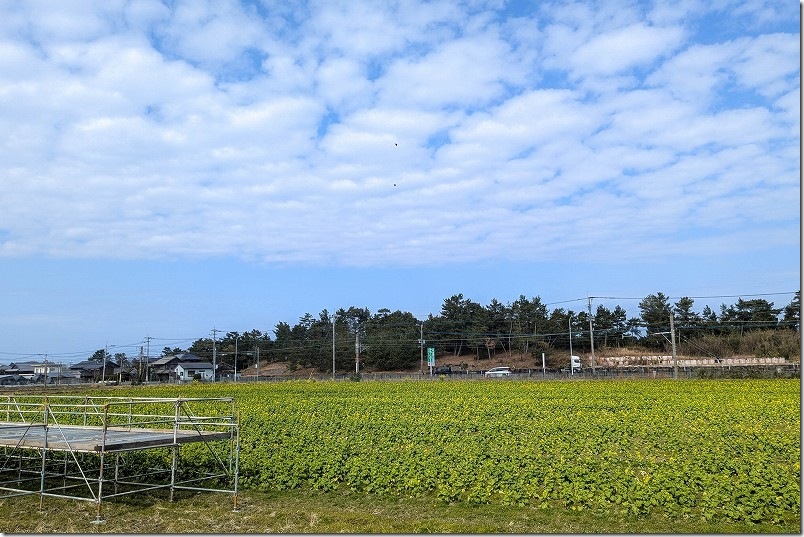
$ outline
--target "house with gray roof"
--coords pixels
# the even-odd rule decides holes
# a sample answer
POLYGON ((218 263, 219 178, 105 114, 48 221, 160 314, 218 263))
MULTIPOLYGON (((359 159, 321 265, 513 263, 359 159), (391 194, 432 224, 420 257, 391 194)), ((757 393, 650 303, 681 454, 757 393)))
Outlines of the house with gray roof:
POLYGON ((198 373, 204 380, 212 378, 212 364, 209 362, 191 353, 179 353, 179 354, 161 357, 150 364, 150 379, 162 382, 173 382, 185 380, 193 380, 194 376, 198 373))
POLYGON ((71 365, 69 369, 78 373, 82 382, 96 382, 102 380, 115 380, 121 372, 121 368, 114 362, 107 360, 104 367, 104 361, 97 361, 87 360, 71 365))
POLYGON ((179 362, 175 367, 175 378, 180 381, 201 380, 212 380, 213 369, 213 365, 207 362, 190 361, 192 362, 179 362))

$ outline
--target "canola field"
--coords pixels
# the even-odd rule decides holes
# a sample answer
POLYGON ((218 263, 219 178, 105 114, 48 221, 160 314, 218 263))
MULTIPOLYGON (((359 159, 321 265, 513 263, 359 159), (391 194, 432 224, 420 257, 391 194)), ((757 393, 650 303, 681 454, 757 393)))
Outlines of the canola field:
MULTIPOLYGON (((208 397, 222 395, 235 397, 241 417, 240 485, 243 489, 270 490, 309 488, 325 491, 353 491, 402 496, 430 495, 442 502, 492 503, 576 510, 597 509, 638 516, 656 510, 670 517, 694 516, 714 520, 800 524, 800 400, 800 380, 514 381, 500 379, 476 381, 321 382, 316 381, 246 384, 202 384, 123 389, 119 395, 208 397)), ((204 450, 189 453, 204 465, 204 450)))

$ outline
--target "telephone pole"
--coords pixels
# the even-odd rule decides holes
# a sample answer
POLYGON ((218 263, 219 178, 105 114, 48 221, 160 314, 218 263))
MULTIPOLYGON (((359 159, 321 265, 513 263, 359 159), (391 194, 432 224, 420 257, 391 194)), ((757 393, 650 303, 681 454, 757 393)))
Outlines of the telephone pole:
POLYGON ((240 336, 238 333, 235 338, 235 343, 234 364, 234 381, 237 382, 237 374, 238 370, 237 369, 238 347, 238 340, 240 336))
POLYGON ((355 351, 356 355, 355 360, 355 373, 359 375, 359 357, 360 353, 359 330, 359 324, 354 335, 356 336, 355 345, 355 351))
POLYGON ((104 348, 104 353, 102 367, 102 381, 105 381, 105 376, 106 364, 108 352, 108 343, 107 343, 104 348))
POLYGON ((574 374, 573 359, 572 338, 571 321, 572 315, 570 312, 568 316, 569 339, 570 361, 570 372, 572 376, 574 374))
POLYGON ((595 366, 594 343, 593 335, 592 312, 591 305, 592 297, 588 297, 588 307, 589 327, 590 337, 591 355, 591 359, 592 373, 594 377, 595 371, 595 366))
POLYGON ((216 380, 216 335, 219 330, 213 327, 212 331, 213 339, 213 366, 212 379, 214 383, 216 380))
POLYGON ((673 378, 676 379, 678 378, 678 367, 676 347, 675 337, 674 322, 673 314, 671 312, 670 319, 670 334, 672 350, 673 359, 674 367, 673 378))
POLYGON ((146 355, 145 359, 146 379, 146 384, 149 382, 150 378, 149 379, 150 367, 149 357, 150 347, 150 342, 152 338, 150 336, 146 336, 146 355))
POLYGON ((420 345, 420 374, 423 374, 423 368, 424 344, 425 342, 423 338, 423 322, 420 322, 420 337, 419 341, 420 345))
POLYGON ((259 359, 259 346, 255 339, 255 344, 256 366, 256 380, 259 381, 260 357, 259 359))
POLYGON ((335 328, 336 316, 337 315, 333 314, 332 321, 332 380, 335 380, 336 359, 335 338, 335 328))

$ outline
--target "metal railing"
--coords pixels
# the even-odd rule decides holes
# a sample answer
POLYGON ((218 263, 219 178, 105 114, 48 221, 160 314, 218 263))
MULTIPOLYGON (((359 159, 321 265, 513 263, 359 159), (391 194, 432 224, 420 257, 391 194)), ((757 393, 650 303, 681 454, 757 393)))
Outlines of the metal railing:
POLYGON ((106 499, 160 489, 169 489, 171 501, 176 490, 187 490, 231 493, 236 511, 239 464, 239 422, 233 398, 135 398, 57 395, 41 396, 13 394, 0 397, 0 444, 2 448, 0 459, 0 490, 3 497, 39 493, 40 499, 49 496, 96 502, 97 508, 96 522, 102 522, 101 503, 106 499), (204 446, 192 465, 182 465, 181 445, 196 444, 204 446), (153 450, 167 450, 169 455, 155 454, 153 450))

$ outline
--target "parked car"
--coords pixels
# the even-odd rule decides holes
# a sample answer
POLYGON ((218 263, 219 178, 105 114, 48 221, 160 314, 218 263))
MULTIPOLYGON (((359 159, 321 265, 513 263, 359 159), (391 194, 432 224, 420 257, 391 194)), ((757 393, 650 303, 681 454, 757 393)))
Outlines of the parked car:
POLYGON ((485 377, 505 377, 511 374, 510 368, 507 366, 500 366, 502 367, 497 367, 489 369, 485 373, 485 377))
POLYGON ((450 364, 446 366, 442 366, 435 368, 434 373, 439 375, 444 374, 450 374, 453 372, 450 364))

